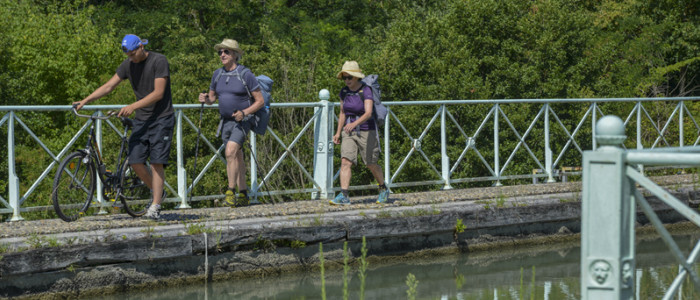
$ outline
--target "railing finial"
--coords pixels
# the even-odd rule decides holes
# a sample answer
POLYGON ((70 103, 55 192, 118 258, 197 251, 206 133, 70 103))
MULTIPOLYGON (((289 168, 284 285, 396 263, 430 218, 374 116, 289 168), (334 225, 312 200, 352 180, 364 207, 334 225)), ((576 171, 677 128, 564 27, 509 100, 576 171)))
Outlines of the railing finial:
POLYGON ((600 150, 611 149, 618 149, 619 147, 626 139, 624 122, 619 117, 612 115, 608 115, 601 118, 597 123, 595 128, 596 132, 596 140, 601 146, 600 150))
POLYGON ((330 99, 330 94, 328 90, 327 89, 323 89, 319 91, 319 96, 320 100, 324 100, 326 101, 330 99))

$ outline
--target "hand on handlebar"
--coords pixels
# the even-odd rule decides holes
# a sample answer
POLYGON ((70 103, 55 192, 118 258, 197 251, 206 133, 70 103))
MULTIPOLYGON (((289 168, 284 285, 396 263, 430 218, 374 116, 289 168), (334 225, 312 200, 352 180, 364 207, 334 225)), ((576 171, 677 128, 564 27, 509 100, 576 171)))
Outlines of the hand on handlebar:
POLYGON ((72 107, 77 111, 79 111, 85 104, 81 101, 77 101, 72 103, 72 107))
POLYGON ((134 109, 130 106, 132 105, 128 105, 122 108, 121 109, 118 114, 119 117, 129 117, 134 111, 134 109))

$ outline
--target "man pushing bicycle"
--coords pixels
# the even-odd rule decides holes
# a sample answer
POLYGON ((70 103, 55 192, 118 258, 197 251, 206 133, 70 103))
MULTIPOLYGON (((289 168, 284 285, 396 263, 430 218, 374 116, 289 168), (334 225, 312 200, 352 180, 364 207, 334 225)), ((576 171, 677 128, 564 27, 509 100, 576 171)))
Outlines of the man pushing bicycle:
POLYGON ((160 218, 160 205, 164 196, 164 169, 168 163, 172 137, 175 121, 172 103, 171 88, 169 72, 169 64, 166 57, 159 53, 144 50, 148 40, 142 40, 135 35, 127 34, 122 40, 121 49, 128 56, 117 69, 114 76, 84 99, 73 103, 79 111, 84 105, 101 98, 113 91, 123 81, 129 79, 137 101, 124 107, 117 114, 122 117, 128 117, 135 112, 134 125, 129 141, 129 163, 138 176, 151 190, 153 201, 145 216, 154 219, 160 218), (146 166, 147 160, 150 165, 150 171, 146 166))

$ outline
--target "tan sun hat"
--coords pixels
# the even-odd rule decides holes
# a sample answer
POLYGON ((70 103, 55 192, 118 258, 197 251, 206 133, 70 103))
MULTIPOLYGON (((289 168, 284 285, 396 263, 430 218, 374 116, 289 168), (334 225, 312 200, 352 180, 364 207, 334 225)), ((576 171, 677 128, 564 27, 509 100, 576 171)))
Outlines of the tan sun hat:
POLYGON ((240 48, 238 43, 236 40, 230 39, 225 39, 220 43, 215 45, 215 47, 214 47, 217 51, 221 49, 229 49, 233 51, 237 52, 239 57, 242 56, 243 52, 240 48))
POLYGON ((360 78, 361 79, 365 77, 357 62, 355 61, 345 61, 345 62, 341 70, 337 75, 338 79, 342 78, 342 73, 346 73, 354 77, 360 78))

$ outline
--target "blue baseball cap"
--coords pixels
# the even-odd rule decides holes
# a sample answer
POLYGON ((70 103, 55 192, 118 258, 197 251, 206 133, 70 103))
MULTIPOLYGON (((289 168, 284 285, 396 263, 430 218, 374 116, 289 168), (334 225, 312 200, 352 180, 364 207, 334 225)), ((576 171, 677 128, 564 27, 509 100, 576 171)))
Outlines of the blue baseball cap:
POLYGON ((123 52, 128 52, 132 51, 136 49, 140 46, 143 45, 148 44, 148 40, 143 40, 138 37, 138 36, 132 34, 129 34, 125 35, 121 43, 121 47, 123 52))

